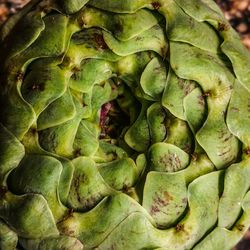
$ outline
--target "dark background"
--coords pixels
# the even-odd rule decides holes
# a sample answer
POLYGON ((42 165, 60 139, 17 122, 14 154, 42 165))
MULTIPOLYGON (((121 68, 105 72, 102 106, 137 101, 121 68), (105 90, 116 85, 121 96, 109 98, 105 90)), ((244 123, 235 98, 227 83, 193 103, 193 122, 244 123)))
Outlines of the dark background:
MULTIPOLYGON (((231 24, 240 34, 242 41, 250 51, 250 0, 215 0, 223 11, 226 17, 230 22, 231 24)), ((30 0, 0 0, 0 26, 8 17, 16 12, 26 4, 30 0)), ((248 231, 243 239, 233 250, 250 250, 250 231, 248 231)), ((225 249, 220 249, 223 250, 225 249)))

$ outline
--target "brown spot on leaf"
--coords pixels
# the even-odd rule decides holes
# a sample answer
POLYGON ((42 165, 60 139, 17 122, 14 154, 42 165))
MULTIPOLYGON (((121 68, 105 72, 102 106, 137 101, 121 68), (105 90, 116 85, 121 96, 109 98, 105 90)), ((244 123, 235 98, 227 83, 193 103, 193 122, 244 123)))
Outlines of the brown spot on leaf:
POLYGON ((203 96, 203 97, 207 97, 211 96, 211 92, 209 91, 208 91, 204 93, 203 96))
POLYGON ((75 81, 77 80, 77 78, 76 74, 74 74, 70 77, 75 81))
POLYGON ((79 148, 75 149, 74 154, 74 156, 75 158, 81 156, 81 150, 82 149, 79 148))
POLYGON ((193 161, 197 161, 198 157, 199 156, 195 153, 191 154, 191 156, 193 161))
POLYGON ((169 192, 165 191, 164 191, 163 195, 164 193, 164 197, 166 200, 168 202, 174 199, 173 198, 173 197, 169 192))
POLYGON ((122 190, 124 193, 128 193, 129 189, 129 187, 125 184, 124 183, 122 190))
POLYGON ((160 48, 161 54, 163 58, 164 61, 165 59, 167 54, 167 50, 166 46, 164 46, 160 48))
POLYGON ((162 207, 166 207, 169 203, 171 201, 174 199, 172 195, 169 192, 165 191, 163 192, 159 195, 158 193, 155 193, 155 197, 153 199, 153 204, 150 211, 151 215, 156 214, 154 213, 160 212, 162 207))
POLYGON ((116 33, 122 33, 123 31, 123 25, 120 23, 115 23, 114 26, 116 33))
POLYGON ((186 204, 187 202, 187 198, 183 198, 182 201, 182 203, 186 204))
POLYGON ((228 24, 224 23, 220 23, 219 21, 218 26, 218 31, 222 32, 223 31, 227 31, 229 28, 228 24))
POLYGON ((158 206, 154 205, 152 205, 150 212, 151 215, 153 215, 159 212, 160 212, 160 210, 158 206))
POLYGON ((3 186, 0 186, 0 197, 2 197, 6 194, 8 190, 7 187, 3 186))
POLYGON ((230 135, 225 138, 224 137, 224 142, 226 142, 230 139, 232 138, 232 134, 230 134, 230 135))
POLYGON ((104 40, 103 35, 99 34, 94 34, 94 39, 99 48, 104 49, 108 49, 108 47, 105 41, 104 40))
POLYGON ((199 105, 204 106, 205 105, 205 101, 203 96, 202 95, 198 97, 198 103, 199 105))
POLYGON ((250 148, 246 148, 248 149, 245 149, 245 153, 248 155, 250 155, 250 148))
POLYGON ((154 9, 158 10, 161 6, 162 5, 158 2, 152 2, 151 4, 154 9))
POLYGON ((73 72, 76 73, 81 71, 80 67, 78 66, 74 66, 72 69, 73 72))
POLYGON ((228 154, 229 152, 230 154, 230 150, 225 150, 227 151, 224 151, 218 154, 218 156, 222 156, 222 157, 228 154))
POLYGON ((24 73, 23 72, 19 72, 17 75, 17 80, 18 82, 22 82, 23 81, 24 73))
POLYGON ((44 91, 44 89, 45 89, 43 84, 33 84, 30 88, 30 90, 35 91, 44 91))
POLYGON ((73 214, 74 210, 71 208, 69 208, 66 212, 62 219, 57 222, 57 224, 59 224, 64 221, 68 219, 73 216, 73 214))
POLYGON ((230 109, 234 112, 238 112, 241 111, 237 108, 235 107, 233 107, 230 109))
POLYGON ((241 224, 237 224, 239 225, 236 225, 236 227, 239 231, 243 231, 245 227, 245 226, 241 224))
POLYGON ((138 35, 135 39, 135 41, 142 41, 143 39, 143 37, 139 36, 138 35))
POLYGON ((36 128, 32 128, 31 127, 30 132, 32 135, 36 135, 37 131, 36 128))
POLYGON ((179 157, 175 154, 169 153, 164 154, 159 160, 159 163, 163 164, 165 167, 166 171, 169 170, 173 171, 177 170, 181 167, 181 163, 179 157))
POLYGON ((184 224, 179 224, 181 223, 177 224, 175 228, 177 232, 185 231, 184 230, 184 224))

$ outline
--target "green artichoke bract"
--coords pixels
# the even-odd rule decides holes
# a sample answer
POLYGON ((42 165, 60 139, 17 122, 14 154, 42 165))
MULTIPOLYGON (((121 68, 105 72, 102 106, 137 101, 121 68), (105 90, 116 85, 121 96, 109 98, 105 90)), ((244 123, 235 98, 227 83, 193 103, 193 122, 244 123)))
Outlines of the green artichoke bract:
POLYGON ((29 250, 58 249, 100 249, 109 250, 164 249, 229 250, 238 242, 250 225, 250 55, 213 0, 96 0, 34 0, 4 25, 0 34, 0 106, 0 248, 6 250, 22 247, 29 250))

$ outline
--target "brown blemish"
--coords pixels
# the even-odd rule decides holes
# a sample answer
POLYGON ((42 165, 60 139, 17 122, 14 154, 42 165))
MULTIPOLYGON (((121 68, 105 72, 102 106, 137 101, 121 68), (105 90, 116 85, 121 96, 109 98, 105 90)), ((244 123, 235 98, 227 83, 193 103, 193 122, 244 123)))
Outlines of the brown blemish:
POLYGON ((204 97, 210 97, 211 95, 211 93, 212 92, 208 91, 204 93, 203 96, 204 97))
POLYGON ((199 156, 195 153, 191 154, 191 156, 193 161, 197 161, 198 157, 199 156))
POLYGON ((3 186, 1 186, 0 189, 0 197, 4 196, 7 192, 8 191, 7 187, 3 186))
POLYGON ((81 156, 81 150, 82 149, 78 148, 74 151, 74 156, 75 158, 81 156))
POLYGON ((219 131, 218 131, 220 135, 219 134, 219 139, 224 139, 222 138, 228 134, 228 131, 224 130, 221 130, 219 131))
POLYGON ((175 228, 176 231, 179 232, 184 231, 184 224, 177 224, 175 228))
POLYGON ((66 212, 62 219, 56 223, 58 224, 62 223, 62 222, 67 220, 71 217, 73 217, 73 212, 74 212, 73 208, 69 208, 66 212))
POLYGON ((157 10, 161 7, 161 4, 158 2, 152 2, 151 4, 154 9, 157 10))
POLYGON ((22 82, 24 77, 24 73, 23 72, 19 72, 17 75, 17 78, 16 78, 18 82, 22 82))
POLYGON ((173 196, 170 194, 168 193, 170 192, 164 191, 163 195, 164 193, 164 198, 165 198, 167 202, 173 200, 173 196))
POLYGON ((230 152, 230 150, 228 150, 223 152, 219 154, 217 155, 219 156, 224 156, 230 152))
POLYGON ((99 48, 104 49, 108 49, 108 47, 105 41, 104 40, 103 35, 98 34, 94 34, 94 39, 99 48))
POLYGON ((31 127, 30 132, 32 135, 36 135, 37 131, 35 128, 32 128, 31 127))
MULTIPOLYGON (((169 203, 171 201, 174 199, 172 195, 169 192, 165 191, 163 192, 162 193, 163 197, 160 197, 159 194, 155 193, 155 196, 153 200, 153 205, 151 207, 150 214, 152 215, 154 214, 162 211, 161 209, 162 207, 166 207, 169 203)), ((166 214, 165 211, 164 213, 166 214)))
POLYGON ((168 166, 174 167, 173 171, 174 170, 179 169, 179 168, 181 165, 181 163, 179 158, 176 154, 172 154, 168 153, 166 154, 165 154, 159 159, 159 163, 162 163, 166 168, 166 170, 168 170, 168 166))
POLYGON ((37 91, 44 91, 44 85, 38 84, 33 84, 30 89, 30 90, 37 91))
MULTIPOLYGON (((183 198, 182 201, 182 203, 186 204, 187 202, 187 198, 183 198)), ((181 205, 180 207, 182 207, 181 205)))
POLYGON ((222 141, 226 142, 230 139, 231 139, 233 135, 231 134, 222 141))
POLYGON ((245 154, 250 155, 250 148, 248 148, 244 150, 245 154))
POLYGON ((78 202, 81 203, 81 198, 79 193, 80 181, 80 176, 77 176, 74 180, 74 185, 77 198, 78 202))
POLYGON ((166 50, 168 49, 164 46, 160 48, 161 54, 163 58, 164 61, 166 59, 168 50, 166 50))
POLYGON ((198 103, 199 105, 204 106, 205 105, 205 101, 203 96, 202 95, 198 97, 198 103))
POLYGON ((42 8, 42 12, 46 15, 50 13, 51 11, 51 7, 47 6, 45 6, 42 8))
POLYGON ((218 31, 222 32, 223 31, 227 31, 229 28, 227 24, 225 23, 220 23, 219 21, 218 26, 218 31))
POLYGON ((139 36, 138 35, 135 39, 135 41, 142 41, 143 39, 143 37, 139 36))
POLYGON ((125 184, 124 183, 122 190, 122 192, 127 193, 128 193, 129 189, 129 187, 125 184))
POLYGON ((241 111, 237 108, 235 107, 233 107, 230 109, 234 112, 238 112, 241 111))
POLYGON ((153 215, 159 212, 160 212, 160 210, 156 205, 152 205, 150 212, 151 215, 153 215))
POLYGON ((77 78, 76 74, 74 74, 70 77, 75 81, 77 80, 77 78))
POLYGON ((192 146, 191 145, 187 143, 183 149, 183 151, 184 151, 188 154, 190 154, 192 150, 192 146))
POLYGON ((238 230, 239 231, 243 231, 245 227, 245 226, 241 224, 237 224, 239 225, 236 225, 236 227, 238 230))
POLYGON ((123 31, 123 27, 121 23, 115 23, 114 26, 116 32, 118 33, 122 33, 123 31))
POLYGON ((81 71, 81 70, 79 66, 75 66, 72 68, 72 72, 76 73, 81 71))
POLYGON ((84 27, 87 25, 86 21, 83 16, 79 16, 77 19, 77 24, 78 22, 79 27, 83 28, 84 27))

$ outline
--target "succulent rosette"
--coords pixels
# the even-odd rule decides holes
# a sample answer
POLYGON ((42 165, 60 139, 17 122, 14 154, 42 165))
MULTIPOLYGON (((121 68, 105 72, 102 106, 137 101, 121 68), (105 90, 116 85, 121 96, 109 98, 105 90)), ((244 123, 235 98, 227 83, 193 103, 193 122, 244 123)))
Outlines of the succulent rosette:
POLYGON ((20 248, 30 250, 90 249, 117 250, 160 249, 229 250, 239 241, 250 225, 250 57, 236 33, 225 19, 216 4, 211 0, 158 0, 154 2, 147 0, 41 0, 33 0, 3 26, 0 35, 0 195, 0 248, 6 250, 20 248))

